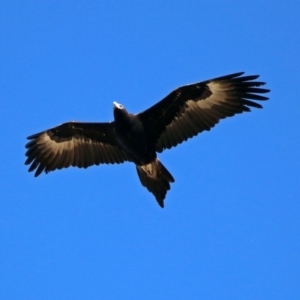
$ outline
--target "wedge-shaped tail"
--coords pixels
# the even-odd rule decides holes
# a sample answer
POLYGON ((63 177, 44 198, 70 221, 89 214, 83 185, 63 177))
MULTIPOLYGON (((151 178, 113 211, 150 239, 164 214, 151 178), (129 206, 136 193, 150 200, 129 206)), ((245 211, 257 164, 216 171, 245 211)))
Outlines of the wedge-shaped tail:
POLYGON ((140 180, 143 186, 147 188, 155 197, 159 205, 163 208, 164 206, 164 200, 166 196, 168 190, 170 190, 170 183, 175 181, 173 177, 160 161, 156 158, 154 161, 146 165, 137 166, 137 172, 140 180))

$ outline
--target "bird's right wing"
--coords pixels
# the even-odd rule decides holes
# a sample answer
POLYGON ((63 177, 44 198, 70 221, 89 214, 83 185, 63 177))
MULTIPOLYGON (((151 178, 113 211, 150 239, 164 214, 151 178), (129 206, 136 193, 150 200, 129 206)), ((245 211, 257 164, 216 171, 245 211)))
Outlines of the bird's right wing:
POLYGON ((68 122, 58 126, 30 136, 26 139, 32 140, 26 144, 27 151, 26 153, 27 159, 25 163, 27 165, 31 164, 29 172, 36 170, 35 176, 39 175, 44 171, 47 173, 56 169, 66 168, 70 166, 85 168, 92 165, 98 165, 102 163, 122 163, 130 159, 126 155, 117 145, 115 137, 114 122, 108 123, 90 123, 68 122))
POLYGON ((139 116, 144 125, 148 137, 156 146, 156 151, 161 152, 165 149, 169 149, 196 135, 205 130, 209 130, 219 122, 219 120, 247 111, 251 111, 249 107, 261 108, 263 106, 251 100, 267 100, 268 98, 261 95, 270 91, 261 87, 265 82, 255 81, 259 76, 255 75, 251 76, 240 76, 244 73, 241 72, 189 85, 183 86, 173 91, 162 100, 143 112, 139 114, 139 116))

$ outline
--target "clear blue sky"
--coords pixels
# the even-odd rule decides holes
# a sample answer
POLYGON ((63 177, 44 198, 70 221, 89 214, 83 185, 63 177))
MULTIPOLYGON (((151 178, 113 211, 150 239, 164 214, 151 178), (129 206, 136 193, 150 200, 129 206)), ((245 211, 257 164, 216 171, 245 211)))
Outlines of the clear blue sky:
POLYGON ((0 100, 1 104, 0 231, 0 299, 286 299, 300 299, 300 157, 299 153, 300 131, 299 110, 300 1, 13 1, 2 1, 0 13, 0 100), (260 75, 272 92, 263 109, 224 120, 213 129, 159 156, 176 180, 167 196, 164 210, 158 206, 153 196, 142 187, 132 164, 92 167, 86 170, 71 168, 34 178, 24 165, 26 136, 70 120, 89 121, 112 121, 112 101, 119 101, 132 113, 146 109, 178 86, 240 71, 260 75))

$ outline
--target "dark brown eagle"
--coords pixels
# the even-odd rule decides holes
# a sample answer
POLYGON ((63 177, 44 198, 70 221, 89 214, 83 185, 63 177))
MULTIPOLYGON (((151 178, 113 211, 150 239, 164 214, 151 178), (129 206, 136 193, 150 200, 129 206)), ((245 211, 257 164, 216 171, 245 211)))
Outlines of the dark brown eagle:
POLYGON ((35 176, 40 175, 43 171, 48 172, 72 166, 82 168, 86 168, 92 165, 122 163, 126 161, 135 163, 140 181, 155 197, 160 206, 164 208, 164 200, 167 192, 170 188, 170 183, 174 182, 174 178, 157 157, 157 153, 173 147, 205 130, 209 130, 222 119, 244 112, 250 111, 249 107, 262 108, 262 106, 252 100, 260 101, 269 99, 261 95, 270 91, 259 87, 266 83, 255 80, 260 76, 242 76, 243 72, 233 74, 201 82, 180 87, 173 91, 162 100, 143 112, 136 114, 131 114, 121 105, 115 102, 113 104, 114 121, 106 123, 92 123, 68 122, 53 128, 41 132, 28 137, 29 141, 26 146, 27 150, 26 154, 27 158, 25 164, 30 166, 29 171, 35 171, 35 176))

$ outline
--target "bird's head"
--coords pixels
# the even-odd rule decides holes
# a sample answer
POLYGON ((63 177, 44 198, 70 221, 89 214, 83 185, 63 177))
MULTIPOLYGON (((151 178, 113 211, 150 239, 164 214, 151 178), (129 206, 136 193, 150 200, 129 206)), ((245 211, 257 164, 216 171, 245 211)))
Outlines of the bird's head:
POLYGON ((116 102, 113 102, 113 111, 115 120, 119 119, 123 119, 128 117, 128 113, 126 109, 125 110, 124 106, 116 102))
POLYGON ((123 105, 120 104, 114 101, 113 104, 113 109, 116 110, 120 110, 124 109, 123 105))

